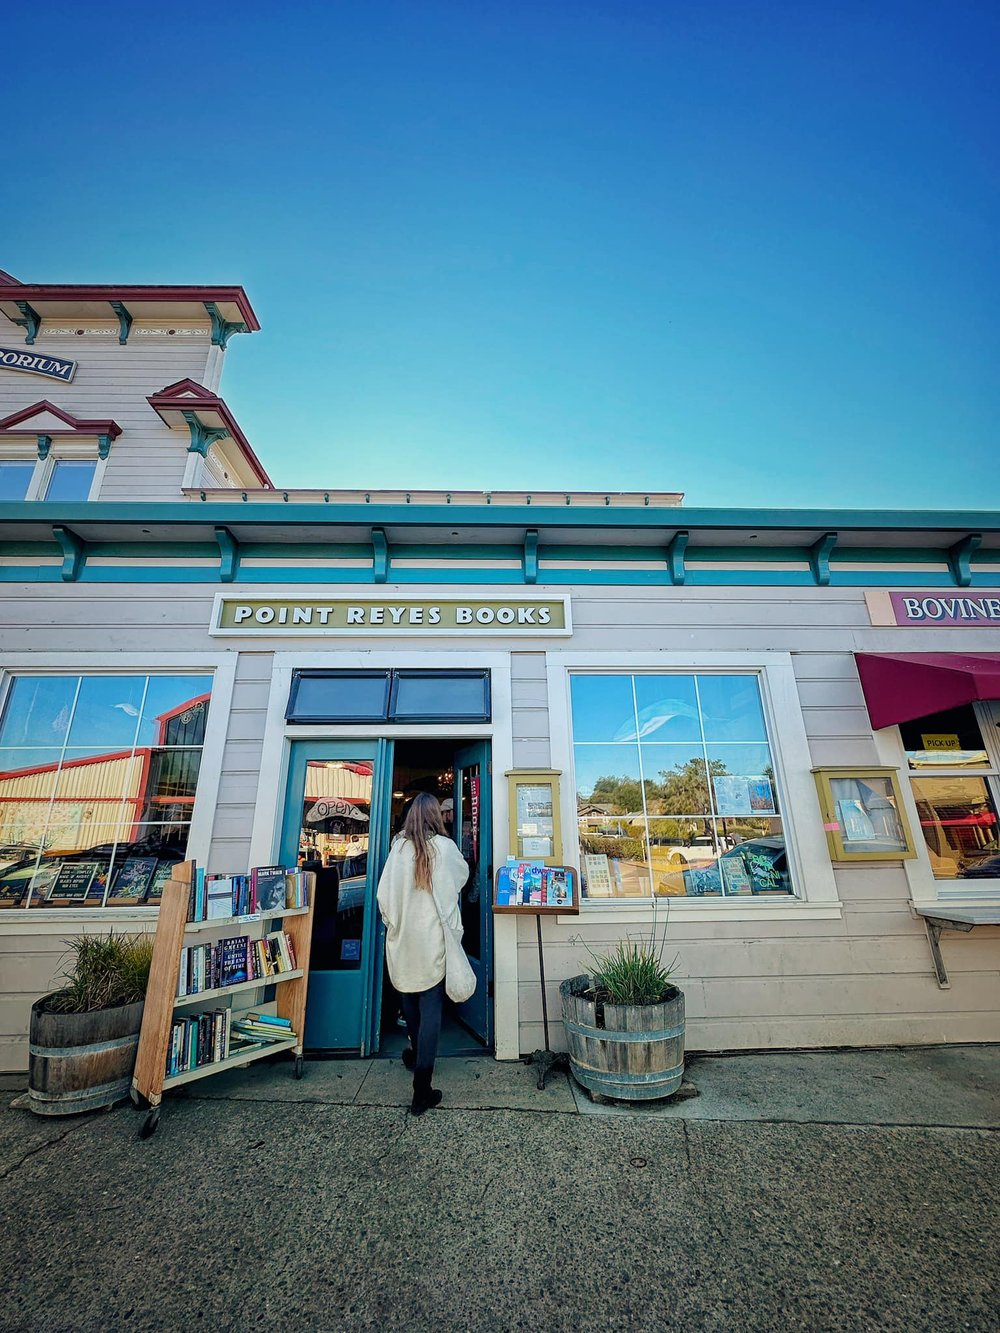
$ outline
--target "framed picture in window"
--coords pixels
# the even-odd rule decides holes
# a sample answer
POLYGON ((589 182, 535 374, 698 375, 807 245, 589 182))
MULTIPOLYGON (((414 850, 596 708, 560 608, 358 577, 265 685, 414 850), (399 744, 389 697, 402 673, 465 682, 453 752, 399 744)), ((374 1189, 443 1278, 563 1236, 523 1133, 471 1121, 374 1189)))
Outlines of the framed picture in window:
POLYGON ((559 772, 554 770, 537 769, 533 770, 513 770, 506 774, 509 785, 509 853, 519 860, 538 862, 548 866, 558 865, 562 859, 562 840, 560 814, 559 772))
POLYGON ((916 856, 913 839, 902 803, 897 769, 887 767, 858 768, 837 766, 813 769, 831 857, 835 861, 873 861, 910 859, 916 856))

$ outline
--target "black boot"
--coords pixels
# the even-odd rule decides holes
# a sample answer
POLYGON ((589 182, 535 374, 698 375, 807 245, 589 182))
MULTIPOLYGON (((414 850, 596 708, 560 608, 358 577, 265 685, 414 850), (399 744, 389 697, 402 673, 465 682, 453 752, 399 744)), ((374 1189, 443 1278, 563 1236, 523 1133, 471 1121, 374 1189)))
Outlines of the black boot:
POLYGON ((413 1079, 413 1097, 410 1109, 413 1116, 422 1115, 426 1110, 438 1106, 442 1099, 442 1092, 431 1087, 431 1073, 427 1071, 415 1071, 413 1079))

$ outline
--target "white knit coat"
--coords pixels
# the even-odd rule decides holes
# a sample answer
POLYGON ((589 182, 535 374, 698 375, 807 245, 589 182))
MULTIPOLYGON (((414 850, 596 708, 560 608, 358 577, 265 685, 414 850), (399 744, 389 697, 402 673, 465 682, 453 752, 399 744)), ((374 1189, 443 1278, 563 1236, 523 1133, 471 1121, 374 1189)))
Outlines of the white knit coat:
MULTIPOLYGON (((445 945, 441 922, 430 893, 415 887, 415 855, 413 842, 400 835, 394 840, 379 882, 377 897, 380 913, 386 927, 386 959, 390 978, 396 990, 405 993, 415 993, 431 989, 445 977, 445 945)), ((435 835, 431 840, 433 893, 445 922, 455 930, 460 929, 459 893, 468 878, 469 870, 465 860, 455 843, 445 836, 435 835)))

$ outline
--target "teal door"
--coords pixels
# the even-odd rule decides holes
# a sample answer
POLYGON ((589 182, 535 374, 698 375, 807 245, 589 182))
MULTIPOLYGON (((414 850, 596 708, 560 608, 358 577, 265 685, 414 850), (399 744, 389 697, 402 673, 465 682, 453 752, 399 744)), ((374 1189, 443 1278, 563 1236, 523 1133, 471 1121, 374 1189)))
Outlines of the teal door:
POLYGON ((376 909, 377 869, 384 859, 389 817, 388 799, 392 768, 390 741, 363 741, 293 742, 280 853, 282 864, 295 866, 300 850, 306 851, 306 868, 315 870, 317 878, 305 1039, 306 1048, 314 1050, 360 1050, 363 1055, 370 1053, 373 963, 376 946, 376 909))
POLYGON ((472 999, 457 1007, 458 1015, 467 1028, 488 1047, 493 1043, 492 960, 492 779, 489 741, 476 741, 456 751, 454 762, 453 835, 470 868, 470 877, 461 895, 460 904, 464 931, 463 944, 477 978, 477 987, 472 999))

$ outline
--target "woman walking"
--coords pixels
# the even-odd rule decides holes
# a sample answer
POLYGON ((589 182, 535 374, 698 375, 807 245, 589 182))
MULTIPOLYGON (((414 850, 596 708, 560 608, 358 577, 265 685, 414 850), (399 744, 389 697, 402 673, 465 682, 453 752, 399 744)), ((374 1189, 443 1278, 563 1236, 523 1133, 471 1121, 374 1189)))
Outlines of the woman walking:
POLYGON ((452 929, 460 929, 459 893, 468 878, 469 868, 455 843, 445 835, 441 806, 433 794, 419 793, 412 802, 401 833, 394 840, 378 885, 377 901, 386 929, 386 959, 391 982, 399 995, 411 1047, 403 1056, 403 1063, 413 1071, 412 1113, 417 1116, 440 1103, 443 1094, 431 1086, 440 1030, 445 988, 445 944, 442 921, 452 929))

